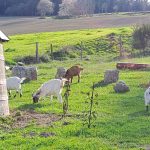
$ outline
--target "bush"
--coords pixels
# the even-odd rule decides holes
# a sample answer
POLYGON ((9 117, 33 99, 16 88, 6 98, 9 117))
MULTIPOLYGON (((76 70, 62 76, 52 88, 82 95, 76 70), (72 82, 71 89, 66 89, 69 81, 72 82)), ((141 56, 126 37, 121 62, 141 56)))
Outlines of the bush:
POLYGON ((46 63, 51 61, 49 60, 51 60, 49 55, 45 54, 41 56, 40 57, 40 61, 46 63))
POLYGON ((77 55, 74 49, 76 48, 73 46, 66 46, 64 47, 58 51, 54 52, 53 53, 53 58, 56 60, 65 60, 69 58, 76 58, 77 56, 77 55))
POLYGON ((22 62, 26 64, 32 64, 36 63, 36 58, 33 56, 25 56, 21 58, 19 57, 15 58, 15 61, 18 62, 22 62))
POLYGON ((133 35, 133 45, 132 43, 133 48, 142 50, 143 52, 147 46, 148 48, 148 44, 150 41, 150 25, 148 24, 146 25, 142 25, 141 27, 137 26, 134 28, 133 35))
POLYGON ((56 16, 52 18, 57 19, 71 19, 76 17, 70 16, 56 16))

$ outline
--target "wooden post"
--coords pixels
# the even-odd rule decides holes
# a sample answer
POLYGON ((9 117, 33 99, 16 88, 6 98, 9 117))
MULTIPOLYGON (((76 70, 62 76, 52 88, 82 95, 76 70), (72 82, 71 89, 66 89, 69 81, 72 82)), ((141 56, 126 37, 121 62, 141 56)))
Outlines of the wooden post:
POLYGON ((122 59, 123 55, 123 44, 121 34, 119 37, 119 48, 120 56, 122 59))
POLYGON ((3 52, 3 46, 0 42, 0 69, 1 67, 0 76, 0 116, 5 116, 9 115, 9 109, 8 100, 7 89, 6 84, 5 69, 4 57, 3 52))
POLYGON ((38 48, 39 44, 40 43, 36 42, 36 62, 39 63, 39 55, 38 48))
POLYGON ((53 53, 53 45, 51 43, 50 47, 51 53, 51 59, 54 60, 53 53))
POLYGON ((82 61, 83 57, 83 50, 84 46, 83 48, 83 42, 81 40, 81 47, 80 58, 82 61))

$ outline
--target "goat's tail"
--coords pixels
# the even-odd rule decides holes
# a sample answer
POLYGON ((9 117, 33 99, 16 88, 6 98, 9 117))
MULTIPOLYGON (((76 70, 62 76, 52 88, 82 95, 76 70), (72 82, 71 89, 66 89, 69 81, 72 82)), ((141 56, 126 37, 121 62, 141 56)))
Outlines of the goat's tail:
POLYGON ((21 84, 25 82, 24 81, 28 78, 22 77, 24 78, 21 78, 20 82, 21 84))

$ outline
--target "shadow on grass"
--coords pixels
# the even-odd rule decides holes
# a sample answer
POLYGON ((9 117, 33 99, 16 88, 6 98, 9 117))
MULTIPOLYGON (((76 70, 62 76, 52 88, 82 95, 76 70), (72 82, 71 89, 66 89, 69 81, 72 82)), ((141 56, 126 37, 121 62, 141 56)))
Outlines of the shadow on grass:
POLYGON ((81 83, 76 82, 72 83, 74 82, 70 83, 70 85, 76 85, 81 83))
POLYGON ((39 104, 28 104, 20 105, 18 108, 18 109, 23 111, 24 110, 28 111, 32 110, 36 110, 34 109, 44 107, 44 104, 37 103, 39 104))
POLYGON ((150 110, 148 113, 146 110, 142 110, 144 111, 135 112, 128 115, 130 117, 137 117, 146 116, 150 116, 150 110))
POLYGON ((104 80, 101 81, 94 84, 94 88, 103 87, 107 86, 108 84, 109 86, 109 83, 105 83, 104 80))

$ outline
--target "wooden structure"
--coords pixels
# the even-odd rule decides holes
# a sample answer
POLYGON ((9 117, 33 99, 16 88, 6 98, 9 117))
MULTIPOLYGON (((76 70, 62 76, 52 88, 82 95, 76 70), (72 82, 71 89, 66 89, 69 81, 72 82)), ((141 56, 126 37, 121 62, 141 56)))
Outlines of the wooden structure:
POLYGON ((7 89, 6 84, 5 69, 5 65, 3 51, 3 47, 2 42, 9 41, 9 40, 0 30, 0 116, 5 116, 9 115, 9 109, 8 100, 7 89))
POLYGON ((116 68, 119 69, 129 69, 133 70, 142 69, 150 68, 150 64, 144 64, 136 63, 132 63, 126 62, 128 63, 122 62, 118 63, 117 62, 116 68))

